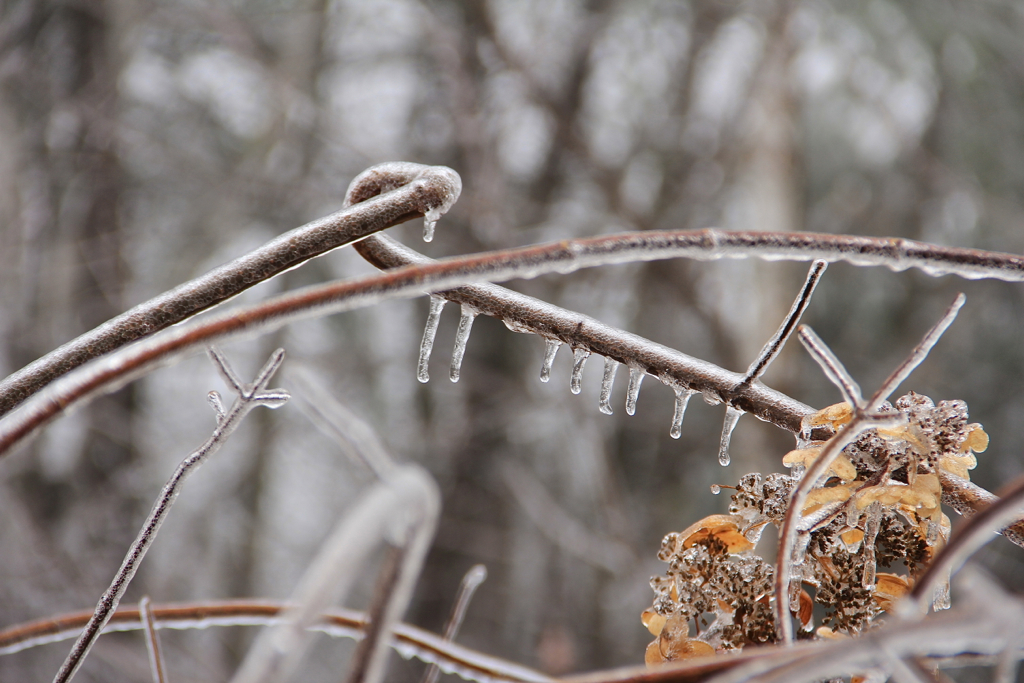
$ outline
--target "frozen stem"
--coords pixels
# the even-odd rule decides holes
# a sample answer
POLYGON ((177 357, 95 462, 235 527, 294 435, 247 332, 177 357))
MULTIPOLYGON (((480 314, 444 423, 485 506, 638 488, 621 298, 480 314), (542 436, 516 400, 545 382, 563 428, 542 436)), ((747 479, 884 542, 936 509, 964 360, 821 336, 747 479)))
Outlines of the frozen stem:
POLYGON ((54 683, 65 683, 71 680, 82 664, 118 605, 167 516, 186 479, 219 449, 251 409, 259 405, 276 408, 284 404, 290 395, 283 390, 267 390, 266 386, 282 362, 285 354, 283 348, 275 351, 251 384, 242 384, 219 351, 211 347, 210 356, 222 376, 238 394, 230 409, 218 417, 218 424, 210 438, 198 449, 185 458, 165 485, 137 537, 131 546, 111 584, 101 597, 92 616, 54 678, 54 683))
MULTIPOLYGON (((445 627, 444 640, 449 642, 453 641, 457 635, 463 621, 470 602, 476 590, 487 577, 486 567, 482 564, 477 564, 470 568, 461 581, 457 597, 445 627)), ((440 673, 440 668, 432 662, 427 668, 420 683, 436 683, 440 673)))
POLYGON ((165 667, 157 629, 151 607, 151 602, 149 596, 143 596, 139 603, 140 620, 144 628, 148 655, 152 677, 154 683, 166 683, 165 667))

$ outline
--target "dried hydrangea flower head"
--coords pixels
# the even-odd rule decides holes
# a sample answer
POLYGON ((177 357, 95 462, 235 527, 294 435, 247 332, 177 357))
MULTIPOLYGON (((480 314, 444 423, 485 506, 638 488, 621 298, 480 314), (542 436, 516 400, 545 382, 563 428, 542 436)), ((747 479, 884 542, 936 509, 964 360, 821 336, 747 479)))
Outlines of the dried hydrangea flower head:
MULTIPOLYGON (((978 462, 973 454, 986 450, 989 438, 979 424, 967 422, 968 412, 964 401, 934 401, 913 391, 880 410, 905 414, 906 423, 898 427, 869 431, 844 449, 808 496, 801 513, 799 556, 790 607, 800 624, 799 637, 807 639, 854 636, 875 625, 913 586, 916 578, 949 536, 950 522, 941 509, 940 469, 966 478, 978 462), (815 604, 825 609, 819 628, 815 629, 813 615, 815 604)), ((727 515, 712 515, 664 539, 658 557, 670 565, 665 575, 651 579, 655 600, 641 620, 655 637, 645 653, 648 664, 687 659, 776 640, 772 603, 774 567, 753 551, 766 525, 781 526, 794 487, 827 443, 804 441, 782 459, 792 474, 748 474, 740 478, 727 515)), ((836 429, 851 419, 851 405, 842 402, 806 417, 805 432, 824 425, 836 429)), ((934 608, 948 608, 948 590, 937 592, 934 608)))

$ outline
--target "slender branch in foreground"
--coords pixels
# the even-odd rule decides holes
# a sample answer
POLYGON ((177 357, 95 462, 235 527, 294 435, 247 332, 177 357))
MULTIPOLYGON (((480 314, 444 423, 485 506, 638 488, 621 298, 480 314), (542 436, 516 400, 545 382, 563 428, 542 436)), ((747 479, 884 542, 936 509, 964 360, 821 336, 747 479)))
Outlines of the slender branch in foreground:
MULTIPOLYGON (((428 663, 439 663, 443 669, 482 683, 505 681, 516 683, 548 683, 552 679, 540 673, 514 663, 474 651, 414 626, 399 623, 394 626, 392 646, 428 663)), ((293 605, 273 600, 252 599, 154 605, 151 611, 160 629, 203 629, 211 627, 246 626, 274 626, 282 623, 281 615, 293 605)), ((0 656, 74 638, 93 615, 91 610, 61 615, 0 629, 0 656)), ((366 615, 362 612, 341 608, 331 608, 317 615, 308 628, 335 637, 360 638, 366 623, 366 615)), ((118 608, 104 628, 103 633, 143 630, 139 608, 133 606, 118 608)))
POLYGON ((249 288, 328 252, 379 231, 421 216, 434 221, 454 204, 461 191, 461 179, 453 169, 405 163, 386 164, 394 177, 401 177, 403 182, 390 185, 386 194, 356 207, 348 207, 283 234, 257 249, 133 308, 56 349, 0 382, 0 415, 7 413, 46 385, 84 363, 180 322, 233 297, 249 288))
MULTIPOLYGON (((443 638, 447 641, 453 641, 457 635, 463 621, 470 602, 477 589, 487 577, 487 570, 484 564, 477 564, 470 568, 462 579, 457 596, 445 628, 443 638)), ((427 668, 422 679, 422 683, 437 683, 441 670, 437 664, 431 664, 427 668)))
MULTIPOLYGON (((272 355, 252 384, 240 385, 220 354, 211 348, 211 357, 221 368, 222 373, 239 393, 231 408, 226 413, 218 410, 218 424, 210 438, 198 449, 183 460, 165 485, 137 537, 125 557, 111 584, 101 597, 92 615, 54 679, 54 683, 65 683, 73 678, 113 614, 172 507, 186 479, 217 451, 252 408, 261 405, 272 408, 280 407, 288 400, 288 394, 282 390, 266 390, 266 386, 285 357, 281 348, 272 355)), ((219 397, 214 406, 220 407, 219 397)))

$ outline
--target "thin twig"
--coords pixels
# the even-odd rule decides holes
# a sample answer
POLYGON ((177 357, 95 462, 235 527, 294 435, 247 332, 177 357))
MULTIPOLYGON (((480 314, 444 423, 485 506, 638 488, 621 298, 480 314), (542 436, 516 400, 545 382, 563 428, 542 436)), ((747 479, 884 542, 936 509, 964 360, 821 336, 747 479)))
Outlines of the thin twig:
POLYGON ((960 309, 966 301, 964 293, 959 293, 942 317, 927 333, 899 367, 893 371, 867 403, 866 410, 875 410, 883 403, 928 355, 933 347, 956 318, 960 309))
POLYGON ((864 405, 861 389, 859 385, 850 375, 843 365, 829 348, 809 326, 801 326, 799 333, 800 340, 809 354, 819 365, 829 380, 839 388, 844 400, 851 405, 852 410, 862 409, 864 405))
POLYGON ((735 390, 738 394, 748 385, 759 378, 782 350, 810 302, 813 293, 828 265, 826 261, 816 259, 809 270, 803 286, 794 301, 789 312, 775 334, 764 346, 758 356, 750 365, 739 385, 735 390))
MULTIPOLYGON (((55 676, 54 683, 66 683, 75 675, 119 603, 149 549, 152 545, 161 526, 166 519, 186 479, 219 449, 251 409, 259 405, 275 408, 287 401, 289 395, 282 390, 266 390, 266 385, 284 359, 284 349, 279 349, 273 353, 252 384, 244 385, 229 411, 218 417, 218 424, 210 438, 199 448, 182 461, 162 490, 135 540, 132 544, 113 580, 98 602, 94 613, 55 676)), ((223 356, 212 350, 210 356, 218 365, 224 362, 223 356)), ((230 370, 222 368, 224 375, 233 376, 230 370)))
MULTIPOLYGON (((487 571, 484 564, 476 564, 468 570, 461 581, 457 596, 446 624, 443 636, 446 641, 452 642, 457 635, 463 621, 470 602, 476 590, 487 577, 487 571)), ((440 674, 440 668, 436 663, 432 663, 427 668, 420 683, 436 683, 440 674)))
POLYGON ((351 206, 283 234, 255 250, 135 307, 56 349, 0 382, 0 415, 7 413, 46 385, 87 362, 191 317, 231 298, 253 286, 294 268, 311 259, 371 234, 421 216, 443 214, 451 207, 461 191, 461 179, 452 169, 411 164, 388 164, 393 173, 406 181, 388 186, 386 195, 356 207, 351 206))
POLYGON ((154 683, 166 683, 165 667, 159 637, 148 594, 139 600, 139 606, 140 620, 144 628, 151 672, 154 683))

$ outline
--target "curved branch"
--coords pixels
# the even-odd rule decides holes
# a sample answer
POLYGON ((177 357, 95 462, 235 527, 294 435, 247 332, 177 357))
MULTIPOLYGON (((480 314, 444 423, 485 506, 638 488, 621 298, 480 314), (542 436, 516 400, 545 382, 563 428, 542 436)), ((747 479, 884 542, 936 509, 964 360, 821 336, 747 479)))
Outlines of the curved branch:
POLYGON ((0 382, 0 416, 8 412, 52 381, 91 360, 191 317, 231 298, 251 287, 337 248, 376 232, 424 215, 436 217, 449 209, 460 194, 461 180, 456 172, 446 167, 432 167, 415 164, 391 164, 403 170, 404 181, 381 191, 390 193, 358 207, 348 207, 283 234, 257 249, 133 308, 54 350, 0 382))

